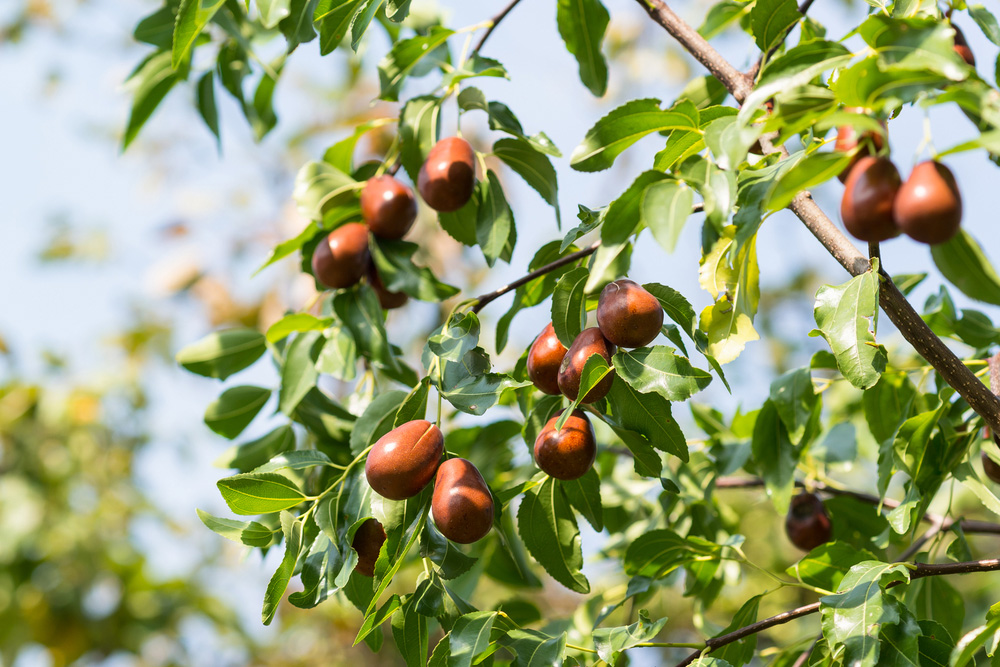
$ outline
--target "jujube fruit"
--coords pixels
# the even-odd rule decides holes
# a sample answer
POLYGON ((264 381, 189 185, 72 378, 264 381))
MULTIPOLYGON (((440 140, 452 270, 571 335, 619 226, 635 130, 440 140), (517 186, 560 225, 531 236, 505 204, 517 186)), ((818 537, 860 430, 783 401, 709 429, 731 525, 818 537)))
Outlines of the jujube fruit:
POLYGON ((408 302, 408 295, 403 292, 392 292, 387 289, 381 279, 373 262, 369 266, 367 273, 368 282, 377 295, 381 308, 388 310, 401 307, 408 302))
POLYGON ((451 212, 462 208, 471 198, 475 185, 475 156, 471 145, 460 137, 450 137, 440 140, 430 151, 418 174, 418 189, 421 197, 433 209, 440 212, 451 212))
POLYGON ((408 232, 417 216, 417 202, 411 189, 390 175, 383 175, 368 179, 362 191, 360 197, 362 216, 372 233, 381 238, 390 239, 400 239, 408 232))
MULTIPOLYGON (((850 125, 839 126, 833 150, 846 153, 853 151, 860 145, 861 148, 853 157, 849 163, 841 172, 838 177, 841 182, 845 182, 861 159, 865 157, 874 157, 885 148, 885 140, 883 134, 872 131, 865 131, 859 134, 856 128, 850 125)), ((857 107, 846 107, 845 112, 864 113, 867 110, 857 107)), ((886 125, 884 121, 880 121, 884 129, 886 125)))
POLYGON ((460 458, 454 458, 444 461, 438 470, 433 491, 431 508, 434 522, 440 532, 451 541, 463 544, 470 544, 482 538, 490 531, 494 516, 494 506, 491 494, 480 472, 470 461, 460 458))
POLYGON ((617 346, 629 348, 642 347, 651 342, 659 334, 663 324, 664 312, 658 299, 637 283, 628 279, 620 279, 606 285, 600 294, 597 315, 599 329, 606 339, 617 346))
POLYGON ((566 347, 560 342, 554 331, 553 323, 549 323, 536 339, 530 348, 527 359, 527 369, 528 375, 535 387, 547 394, 554 395, 560 394, 558 382, 559 369, 567 351, 566 347))
POLYGON ((798 548, 804 551, 809 551, 831 540, 832 536, 832 528, 830 519, 821 500, 815 495, 811 493, 801 493, 792 498, 790 507, 785 524, 785 529, 789 540, 798 548))
POLYGON ((562 480, 574 480, 583 476, 593 465, 597 453, 595 433, 589 420, 583 411, 576 409, 568 417, 561 430, 555 431, 556 422, 565 410, 561 410, 547 422, 534 443, 534 459, 539 468, 552 477, 562 480))
POLYGON ((375 519, 371 518, 364 522, 356 531, 352 541, 352 547, 358 554, 358 561, 354 570, 363 576, 370 577, 374 576, 375 566, 381 548, 386 539, 386 534, 382 525, 375 519))
POLYGON ((894 206, 894 216, 897 227, 913 239, 931 245, 942 243, 950 239, 959 231, 962 215, 962 200, 953 174, 946 166, 935 161, 926 161, 917 165, 899 189, 894 206))
MULTIPOLYGON (((574 340, 562 361, 558 376, 558 386, 563 395, 575 401, 580 389, 581 376, 587 359, 594 354, 600 354, 610 366, 612 356, 616 350, 616 346, 605 338, 598 327, 592 327, 583 330, 574 340)), ((614 372, 610 372, 583 398, 582 403, 591 403, 601 399, 608 393, 614 380, 614 372)))
POLYGON ((954 51, 970 66, 975 68, 976 62, 975 57, 962 31, 956 25, 951 25, 955 32, 954 39, 954 51))
POLYGON ((1000 464, 996 463, 984 450, 981 455, 983 468, 985 473, 989 479, 996 483, 1000 484, 1000 464))
POLYGON ((388 432, 377 441, 369 453, 366 461, 365 470, 368 483, 375 492, 388 499, 401 500, 416 496, 433 479, 444 450, 444 438, 439 428, 425 420, 414 420, 405 423, 388 432))
POLYGON ((348 223, 335 229, 317 245, 312 257, 313 272, 317 280, 326 287, 334 289, 350 287, 358 283, 365 274, 370 260, 368 229, 363 223, 348 223))
POLYGON ((868 242, 881 242, 898 236, 899 232, 894 220, 894 202, 901 183, 899 172, 891 161, 885 158, 863 157, 851 172, 847 179, 841 205, 841 215, 845 228, 857 239, 868 242))

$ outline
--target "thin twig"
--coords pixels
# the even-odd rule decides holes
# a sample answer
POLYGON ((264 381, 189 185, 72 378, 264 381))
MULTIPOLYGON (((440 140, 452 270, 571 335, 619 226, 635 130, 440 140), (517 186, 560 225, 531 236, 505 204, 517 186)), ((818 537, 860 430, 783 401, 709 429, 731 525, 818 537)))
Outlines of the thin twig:
MULTIPOLYGON (((705 649, 694 652, 683 661, 678 663, 677 667, 685 667, 699 658, 703 653, 707 653, 744 638, 770 628, 817 612, 820 608, 820 602, 815 602, 768 618, 743 627, 726 634, 705 640, 705 649)), ((895 581, 887 584, 886 589, 921 578, 957 574, 965 574, 1000 570, 1000 559, 987 559, 983 560, 955 563, 936 564, 916 563, 910 564, 909 581, 895 581)))
POLYGON ((473 53, 478 54, 487 40, 498 25, 507 15, 521 0, 510 0, 512 1, 490 20, 490 24, 481 38, 473 50, 473 53))

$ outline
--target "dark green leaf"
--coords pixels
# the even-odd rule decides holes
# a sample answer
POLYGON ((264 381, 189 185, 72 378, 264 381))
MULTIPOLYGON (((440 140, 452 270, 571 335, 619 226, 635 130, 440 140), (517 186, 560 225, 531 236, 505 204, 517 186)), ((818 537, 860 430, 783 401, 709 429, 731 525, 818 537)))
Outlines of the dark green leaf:
POLYGON ((607 398, 615 421, 622 427, 645 436, 654 447, 678 457, 683 461, 689 460, 686 440, 677 423, 671 415, 670 403, 657 393, 645 394, 638 392, 627 382, 617 378, 613 383, 607 398))
POLYGON ((395 356, 388 341, 384 325, 383 311, 372 288, 366 285, 361 285, 356 289, 342 292, 336 295, 333 302, 335 312, 351 333, 361 354, 371 360, 393 369, 398 368, 395 356))
POLYGON ((613 628, 601 628, 593 631, 592 636, 599 657, 610 665, 614 665, 625 650, 633 647, 640 643, 653 641, 666 624, 668 618, 662 618, 654 622, 650 618, 646 610, 639 610, 639 621, 630 625, 613 628))
POLYGON ((279 566, 270 579, 264 597, 262 612, 262 621, 265 626, 270 624, 277 610, 278 605, 294 571, 302 544, 302 523, 288 512, 282 512, 281 517, 282 532, 285 538, 285 550, 283 558, 279 566))
POLYGON ((526 492, 518 512, 518 531, 530 554, 554 578, 569 589, 579 593, 589 593, 590 584, 580 571, 583 564, 580 535, 573 513, 563 494, 559 492, 554 480, 549 478, 541 485, 526 492))
POLYGON ((607 65, 601 50, 601 46, 609 20, 609 13, 599 0, 557 0, 557 23, 559 32, 569 52, 577 58, 581 80, 594 96, 602 97, 606 91, 608 75, 607 65))
POLYGON ((202 339, 181 349, 176 356, 176 361, 188 371, 203 376, 224 379, 254 363, 266 350, 266 338, 256 330, 248 329, 230 329, 213 333, 202 339))
POLYGON ((320 331, 310 331, 298 334, 286 348, 281 370, 281 386, 279 392, 279 410, 286 415, 292 416, 299 403, 316 384, 319 374, 316 368, 316 363, 325 340, 320 331))
POLYGON ((442 301, 458 294, 459 289, 438 280, 428 268, 416 266, 410 257, 419 249, 419 245, 399 240, 384 240, 374 236, 374 243, 370 244, 370 249, 381 279, 386 289, 395 292, 401 291, 421 301, 442 301))
POLYGON ((158 106, 175 84, 186 76, 186 72, 181 70, 175 71, 171 64, 171 52, 163 51, 152 56, 142 64, 138 70, 129 77, 129 85, 135 88, 129 118, 122 139, 122 151, 126 150, 158 106))
POLYGON ((995 305, 1000 305, 1000 279, 981 247, 970 234, 963 230, 959 230, 958 234, 949 241, 931 247, 931 253, 937 267, 948 280, 970 298, 995 305))
POLYGON ((254 515, 272 513, 292 508, 304 501, 306 497, 290 479, 275 473, 248 473, 221 479, 217 483, 219 490, 230 509, 237 515, 254 515))
POLYGON ((255 521, 246 522, 216 517, 198 509, 197 514, 205 526, 224 537, 238 543, 253 547, 267 547, 273 542, 274 531, 255 521))
POLYGON ((582 515, 595 530, 603 531, 603 510, 600 493, 600 479, 596 471, 592 467, 580 478, 568 481, 562 479, 557 483, 565 493, 570 505, 582 515))
POLYGON ((584 267, 577 267, 562 275, 556 284, 552 298, 552 307, 551 320, 557 337, 567 349, 583 329, 586 318, 584 287, 589 277, 589 270, 584 267))
POLYGON ((643 394, 654 392, 669 401, 684 401, 707 386, 711 381, 711 375, 707 372, 693 367, 687 358, 674 354, 675 349, 663 346, 655 346, 628 350, 619 350, 614 356, 613 361, 618 377, 628 383, 634 389, 643 394))
POLYGON ((397 412, 408 396, 404 391, 392 390, 378 395, 368 406, 358 419, 351 433, 350 440, 352 453, 358 454, 374 443, 393 428, 397 412))
POLYGON ((685 538, 670 530, 661 529, 646 532, 639 536, 628 546, 624 560, 625 573, 631 576, 641 576, 657 579, 663 578, 681 566, 708 557, 718 559, 722 551, 721 546, 695 536, 685 538))
POLYGON ((254 418, 271 396, 271 391, 264 388, 252 386, 239 386, 228 389, 221 394, 219 398, 208 406, 204 416, 204 420, 211 430, 231 440, 239 435, 254 418))
POLYGON ((378 67, 381 87, 380 99, 394 101, 398 100, 399 89, 405 79, 421 61, 425 57, 435 53, 438 47, 444 44, 454 31, 436 25, 425 35, 421 35, 397 42, 388 54, 383 58, 378 67))
POLYGON ((749 14, 750 25, 758 47, 765 52, 781 44, 788 32, 802 16, 799 11, 795 0, 758 0, 754 5, 749 14))
POLYGON ((294 430, 289 424, 280 426, 258 439, 241 445, 231 447, 216 459, 215 465, 222 467, 238 469, 242 472, 248 471, 266 463, 273 457, 281 453, 294 449, 296 443, 294 430))
POLYGON ((558 185, 556 173, 548 157, 525 139, 504 138, 496 141, 493 146, 493 153, 519 175, 550 205, 554 207, 558 222, 559 218, 558 185))
POLYGON ((482 250, 488 265, 492 267, 498 258, 509 257, 509 240, 515 229, 514 218, 506 199, 498 175, 490 169, 480 185, 481 201, 476 222, 476 239, 482 250))

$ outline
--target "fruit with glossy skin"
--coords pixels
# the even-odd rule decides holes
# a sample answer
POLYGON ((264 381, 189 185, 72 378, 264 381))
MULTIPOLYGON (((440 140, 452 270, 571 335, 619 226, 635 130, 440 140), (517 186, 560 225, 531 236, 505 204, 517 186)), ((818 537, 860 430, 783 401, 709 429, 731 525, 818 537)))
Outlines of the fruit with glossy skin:
POLYGON ((561 394, 558 383, 558 376, 560 367, 567 350, 555 334, 553 324, 549 323, 536 339, 530 348, 527 359, 527 369, 528 375, 536 388, 549 395, 556 395, 561 394))
POLYGON ((471 198, 475 185, 475 156, 471 145, 460 137, 450 137, 441 140, 431 149, 418 174, 418 189, 421 197, 433 209, 440 212, 451 212, 462 208, 471 198))
MULTIPOLYGON (((850 125, 846 125, 838 128, 834 149, 840 152, 851 152, 860 145, 861 149, 853 157, 850 162, 838 176, 839 180, 846 183, 847 179, 861 159, 865 157, 874 157, 885 148, 885 140, 884 135, 873 131, 866 131, 859 134, 856 128, 850 125)), ((867 110, 857 107, 846 107, 845 112, 868 115, 867 110)), ((880 121, 883 127, 886 128, 885 121, 880 121)))
POLYGON ((963 33, 956 25, 951 25, 955 32, 954 41, 954 51, 970 66, 975 68, 976 62, 975 57, 963 33))
POLYGON ((460 458, 453 458, 442 463, 436 475, 431 507, 434 523, 440 532, 448 539, 461 544, 470 544, 482 538, 490 531, 494 517, 494 505, 492 496, 480 472, 470 461, 460 458))
POLYGON ((360 204, 363 218, 373 234, 381 238, 390 239, 400 239, 409 231, 417 216, 417 203, 412 190, 407 186, 390 175, 383 175, 368 179, 360 194, 360 204))
MULTIPOLYGON (((558 376, 558 385, 563 395, 575 401, 580 389, 581 377, 587 359, 594 354, 600 354, 610 366, 612 356, 616 350, 616 346, 605 338, 598 327, 592 327, 583 330, 574 340, 562 361, 558 376)), ((610 372, 583 398, 582 403, 591 403, 601 399, 608 393, 614 380, 614 372, 610 372)))
POLYGON ((348 223, 335 229, 317 245, 312 257, 313 272, 317 280, 326 287, 335 289, 350 287, 358 283, 365 274, 370 260, 368 229, 363 223, 348 223))
POLYGON ((881 242, 898 236, 900 232, 895 223, 894 216, 894 204, 901 182, 899 172, 891 161, 885 158, 863 157, 851 172, 846 182, 841 205, 841 215, 845 228, 857 239, 868 242, 881 242))
POLYGON ((832 528, 830 519, 821 500, 815 495, 811 493, 802 493, 792 498, 790 507, 785 524, 785 528, 788 538, 795 546, 804 551, 809 551, 832 540, 832 528))
POLYGON ((942 243, 950 239, 959 231, 962 215, 962 200, 953 173, 944 165, 935 161, 926 161, 917 165, 899 189, 894 206, 894 215, 896 226, 913 239, 931 245, 942 243))
POLYGON ((401 500, 416 496, 434 477, 444 450, 444 438, 439 428, 425 420, 414 420, 405 423, 388 432, 377 441, 369 453, 366 461, 365 472, 369 484, 376 493, 388 499, 401 500))
POLYGON ((989 456, 986 451, 982 451, 981 457, 984 471, 988 478, 995 483, 1000 484, 1000 465, 989 456))
POLYGON ((388 310, 401 307, 408 302, 408 295, 403 292, 392 292, 387 289, 379 276, 373 261, 369 266, 367 273, 368 282, 375 292, 378 298, 381 308, 388 310))
POLYGON ((664 312, 658 299, 637 283, 628 279, 620 279, 606 285, 600 294, 597 315, 599 329, 606 339, 620 347, 632 348, 646 346, 659 334, 663 324, 664 312))
POLYGON ((565 410, 561 410, 547 422, 534 443, 534 459, 539 468, 552 477, 562 480, 574 480, 583 476, 593 466, 597 453, 595 433, 589 420, 583 411, 575 409, 568 418, 560 431, 555 430, 556 423, 565 410))
POLYGON ((374 576, 375 566, 381 548, 386 539, 386 534, 382 525, 377 520, 372 518, 364 522, 356 531, 352 541, 352 547, 358 554, 358 561, 354 570, 363 576, 370 577, 374 576))

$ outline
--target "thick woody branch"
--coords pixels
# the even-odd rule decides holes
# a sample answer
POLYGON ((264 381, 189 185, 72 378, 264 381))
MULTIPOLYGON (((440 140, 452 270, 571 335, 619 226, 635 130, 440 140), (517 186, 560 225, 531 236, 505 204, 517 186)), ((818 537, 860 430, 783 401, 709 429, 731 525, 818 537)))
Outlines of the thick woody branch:
MULTIPOLYGON (((969 404, 995 432, 1000 432, 1000 401, 930 329, 899 291, 885 272, 880 270, 880 288, 879 299, 881 307, 903 336, 913 347, 969 404)), ((742 102, 751 89, 747 79, 694 30, 677 16, 663 0, 637 0, 646 10, 648 14, 722 82, 738 102, 742 102)), ((870 261, 846 237, 812 199, 807 191, 797 196, 789 207, 838 262, 853 276, 870 271, 870 261)), ((767 137, 761 137, 761 144, 766 153, 772 147, 767 137)), ((782 147, 781 151, 784 157, 788 153, 782 147)))
MULTIPOLYGON (((817 612, 820 608, 820 602, 816 602, 771 617, 743 627, 726 634, 706 640, 705 649, 693 653, 676 667, 686 667, 705 654, 744 638, 770 628, 817 612)), ((910 564, 909 580, 935 576, 987 572, 1000 570, 1000 559, 988 559, 984 560, 956 563, 935 564, 917 563, 910 564)), ((898 581, 888 584, 886 588, 907 583, 898 581)))

